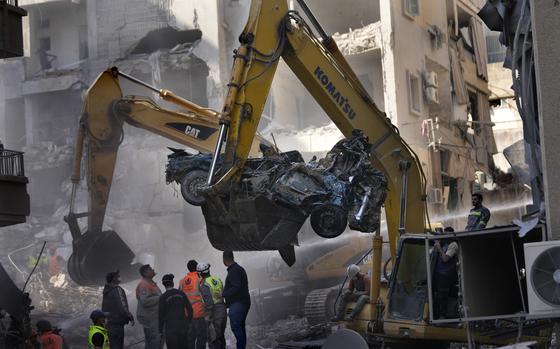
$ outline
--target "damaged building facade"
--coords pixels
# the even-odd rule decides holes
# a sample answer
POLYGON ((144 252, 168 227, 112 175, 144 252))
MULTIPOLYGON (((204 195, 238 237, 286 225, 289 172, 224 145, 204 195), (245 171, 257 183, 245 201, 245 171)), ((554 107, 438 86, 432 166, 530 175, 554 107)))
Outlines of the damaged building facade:
MULTIPOLYGON (((23 0, 18 3, 29 13, 24 23, 26 57, 6 60, 0 63, 0 137, 9 148, 26 150, 32 207, 31 223, 14 229, 29 229, 37 239, 49 239, 69 254, 70 239, 62 217, 68 210, 73 141, 82 109, 83 95, 95 77, 106 68, 115 65, 122 71, 159 87, 165 88, 200 105, 220 110, 230 77, 233 50, 248 15, 250 0, 195 0, 189 1, 153 0, 126 0, 118 2, 107 0, 23 0), (171 41, 166 48, 153 52, 148 33, 158 29, 171 41), (172 42, 177 31, 165 32, 169 27, 201 33, 186 42, 172 42)), ((470 207, 470 193, 481 188, 482 173, 491 174, 492 155, 496 152, 488 103, 488 75, 483 28, 476 15, 481 1, 462 0, 420 1, 354 0, 352 6, 342 6, 335 0, 307 0, 308 4, 326 31, 332 35, 375 102, 399 129, 402 136, 418 154, 428 179, 428 201, 431 214, 444 216, 450 212, 465 211, 470 207)), ((175 146, 172 142, 127 125, 125 140, 120 150, 106 224, 120 233, 136 253, 152 262, 160 250, 184 256, 184 250, 192 251, 194 258, 210 245, 206 242, 202 217, 199 210, 184 203, 176 187, 166 186, 165 179, 166 146, 175 146), (200 232, 202 249, 185 242, 185 235, 200 232)), ((324 155, 342 136, 285 64, 281 62, 263 113, 260 130, 267 139, 273 134, 281 150, 299 149, 308 160, 312 155, 324 155)), ((124 93, 151 96, 149 91, 122 81, 124 93)), ((184 269, 169 259, 158 261, 161 268, 180 274, 184 269)), ((290 1, 290 6, 297 10, 296 1, 290 1)), ((463 221, 447 221, 461 226, 463 221)), ((173 107, 159 100, 162 106, 173 107)))
MULTIPOLYGON (((459 227, 463 226, 463 214, 470 206, 471 193, 491 187, 485 182, 490 180, 493 166, 492 155, 497 152, 493 134, 488 99, 488 74, 484 25, 476 15, 482 1, 452 0, 431 2, 414 0, 394 1, 353 1, 352 7, 341 7, 337 1, 311 0, 307 3, 327 32, 331 34, 375 102, 399 129, 400 133, 418 154, 428 181, 427 197, 431 214, 459 227)), ((296 144, 298 148, 314 154, 326 151, 341 135, 285 65, 281 64, 270 95, 274 122, 269 131, 275 132, 280 147, 296 144), (285 130, 289 124, 293 130, 285 130)))
MULTIPOLYGON (((3 257, 14 251, 12 258, 15 265, 6 259, 1 262, 17 275, 18 267, 25 273, 17 277, 17 282, 25 281, 26 257, 38 252, 33 244, 24 249, 31 241, 46 241, 57 249, 57 253, 66 260, 71 252, 71 237, 63 217, 68 213, 71 188, 70 177, 75 137, 83 107, 83 99, 88 87, 102 71, 115 64, 123 71, 155 85, 167 88, 200 105, 218 104, 212 80, 208 62, 212 63, 218 42, 210 29, 200 41, 201 31, 193 4, 181 4, 188 8, 174 9, 171 0, 91 1, 23 0, 18 4, 28 12, 23 24, 25 57, 0 61, 0 139, 8 148, 25 151, 26 173, 30 180, 28 188, 31 199, 31 215, 27 223, 8 228, 1 237, 3 257), (146 34, 155 31, 169 40, 163 50, 151 50, 152 38, 146 34), (190 13, 185 22, 172 14, 186 12, 190 13), (12 239, 15 233, 23 240, 12 239)), ((202 218, 199 211, 183 202, 177 189, 166 185, 164 169, 168 152, 165 147, 178 145, 144 131, 127 126, 126 138, 121 146, 106 225, 118 231, 136 253, 140 260, 165 268, 165 263, 174 264, 176 269, 167 268, 177 274, 183 273, 182 265, 168 260, 155 260, 164 249, 172 255, 181 255, 184 250, 197 249, 185 241, 185 233, 200 233, 200 241, 205 243, 202 218)), ((123 92, 127 95, 151 96, 150 91, 123 81, 123 92)), ((86 193, 82 185, 78 209, 84 212, 86 193)), ((213 15, 206 15, 204 7, 197 10, 201 17, 212 18, 217 27, 215 5, 213 15)), ((208 244, 198 250, 210 249, 208 244)))

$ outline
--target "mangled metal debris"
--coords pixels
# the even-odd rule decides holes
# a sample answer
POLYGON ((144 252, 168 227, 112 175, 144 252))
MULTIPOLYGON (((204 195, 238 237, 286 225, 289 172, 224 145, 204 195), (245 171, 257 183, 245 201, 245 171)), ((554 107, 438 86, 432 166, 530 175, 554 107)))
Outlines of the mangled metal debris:
MULTIPOLYGON (((217 193, 206 196, 202 207, 206 222, 209 240, 215 248, 222 250, 278 250, 285 261, 291 266, 296 260, 293 245, 297 243, 297 235, 305 220, 310 217, 312 227, 317 234, 326 238, 332 238, 341 234, 347 225, 352 229, 364 232, 373 232, 379 228, 381 206, 386 196, 387 184, 385 176, 371 165, 369 158, 371 146, 361 130, 354 130, 352 137, 341 140, 329 151, 325 158, 305 163, 299 152, 295 151, 248 160, 241 176, 241 180, 217 193)), ((184 187, 190 185, 184 181, 195 167, 204 173, 208 171, 210 156, 176 152, 170 156, 167 168, 167 182, 175 181, 182 184, 182 193, 184 187)), ((190 190, 197 190, 192 184, 190 190)))

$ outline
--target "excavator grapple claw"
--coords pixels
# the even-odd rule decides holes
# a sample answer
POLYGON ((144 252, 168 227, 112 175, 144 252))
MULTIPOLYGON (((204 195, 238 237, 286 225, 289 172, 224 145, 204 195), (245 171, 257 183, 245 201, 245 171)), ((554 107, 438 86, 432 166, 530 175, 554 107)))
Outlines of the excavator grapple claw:
POLYGON ((98 232, 86 232, 73 241, 73 252, 68 261, 68 271, 72 279, 78 284, 84 286, 97 286, 105 284, 105 275, 111 271, 119 270, 123 282, 131 281, 139 277, 138 271, 140 264, 132 264, 135 255, 122 239, 118 235, 115 231, 109 230, 98 232))
POLYGON ((220 204, 215 200, 211 200, 202 207, 205 216, 208 236, 213 247, 220 250, 247 251, 266 250, 278 250, 284 261, 289 265, 293 265, 295 261, 295 254, 293 245, 297 240, 297 234, 307 217, 296 210, 279 205, 263 196, 259 196, 254 199, 236 199, 231 204, 232 211, 228 214, 222 215, 222 211, 215 206, 220 204))

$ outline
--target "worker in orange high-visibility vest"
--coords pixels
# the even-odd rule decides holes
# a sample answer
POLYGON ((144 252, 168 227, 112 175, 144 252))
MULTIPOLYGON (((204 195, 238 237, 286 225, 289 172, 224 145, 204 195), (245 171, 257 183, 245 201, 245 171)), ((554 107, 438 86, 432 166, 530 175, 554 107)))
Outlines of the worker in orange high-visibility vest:
POLYGON ((189 332, 187 347, 191 349, 205 349, 207 340, 207 327, 205 310, 202 295, 200 291, 200 283, 203 281, 197 272, 197 262, 194 260, 190 260, 187 264, 188 274, 179 282, 179 289, 183 291, 186 295, 193 308, 193 319, 191 323, 191 328, 189 332))

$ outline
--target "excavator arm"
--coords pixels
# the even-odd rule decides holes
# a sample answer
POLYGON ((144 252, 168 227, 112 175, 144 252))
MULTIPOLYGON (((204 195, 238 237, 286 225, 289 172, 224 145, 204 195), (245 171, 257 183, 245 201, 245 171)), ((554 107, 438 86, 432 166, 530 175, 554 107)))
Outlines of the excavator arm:
POLYGON ((374 166, 385 174, 388 184, 388 193, 384 204, 386 213, 392 255, 395 255, 398 236, 403 232, 420 233, 424 232, 426 214, 425 205, 425 179, 415 153, 400 136, 397 129, 386 116, 373 102, 338 49, 334 40, 326 35, 302 0, 298 1, 322 37, 318 40, 306 22, 297 12, 289 11, 286 0, 253 0, 247 25, 240 37, 241 46, 236 50, 226 103, 223 109, 222 130, 226 141, 223 156, 219 150, 223 142, 218 141, 213 161, 222 156, 224 164, 217 176, 215 167, 211 168, 208 183, 212 185, 207 190, 210 196, 220 192, 229 182, 239 182, 259 122, 264 104, 272 82, 278 61, 281 56, 298 78, 345 136, 349 137, 354 129, 362 130, 372 144, 370 158, 374 166))
MULTIPOLYGON (((321 38, 316 37, 308 24, 297 12, 288 10, 287 0, 253 0, 247 25, 240 37, 240 47, 236 50, 226 103, 222 112, 222 124, 207 183, 207 203, 203 208, 210 242, 218 249, 256 250, 277 249, 288 266, 295 264, 295 252, 293 245, 297 243, 297 234, 306 217, 298 207, 284 213, 285 207, 276 200, 263 200, 262 195, 254 197, 252 205, 228 188, 244 186, 245 170, 251 143, 254 137, 279 59, 283 59, 314 98, 349 141, 356 135, 364 134, 370 144, 369 159, 374 167, 385 175, 387 192, 384 202, 391 255, 394 263, 396 257, 398 237, 403 233, 424 233, 426 220, 425 179, 417 156, 399 134, 398 130, 374 103, 341 53, 333 39, 325 33, 303 0, 297 0, 321 38), (247 220, 247 207, 254 209, 253 220, 247 220), (218 169, 215 165, 223 155, 223 165, 218 169), (224 154, 221 155, 222 140, 226 141, 224 154)), ((362 204, 357 215, 341 206, 324 205, 311 212, 311 225, 318 221, 328 227, 347 223, 344 213, 358 220, 372 195, 371 186, 362 197, 362 204)), ((375 305, 381 294, 382 239, 378 225, 372 239, 371 316, 376 319, 378 310, 375 305)), ((307 192, 310 187, 305 184, 299 187, 300 192, 307 192)), ((378 210, 379 201, 368 204, 378 210)))
MULTIPOLYGON (((211 153, 218 139, 220 113, 201 107, 178 96, 167 90, 159 90, 143 82, 121 72, 115 67, 101 73, 87 91, 76 140, 75 154, 71 179, 73 184, 69 215, 66 218, 73 238, 73 253, 69 260, 69 272, 74 281, 81 285, 102 284, 104 276, 110 269, 120 268, 123 279, 135 278, 137 274, 137 266, 132 264, 135 255, 115 232, 102 229, 111 187, 118 149, 124 138, 123 123, 144 129, 204 153, 211 153), (144 86, 158 93, 163 99, 179 106, 182 111, 173 111, 160 107, 150 98, 134 96, 124 97, 119 82, 120 77, 144 86), (84 213, 75 213, 75 200, 77 188, 81 178, 81 161, 84 154, 86 161, 86 173, 88 192, 88 211, 84 213), (87 228, 83 234, 78 222, 78 218, 87 217, 87 228)), ((258 136, 251 154, 256 155, 260 144, 271 145, 258 136)), ((190 179, 194 187, 199 187, 204 184, 206 177, 190 179)))

